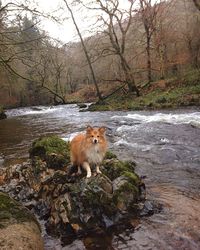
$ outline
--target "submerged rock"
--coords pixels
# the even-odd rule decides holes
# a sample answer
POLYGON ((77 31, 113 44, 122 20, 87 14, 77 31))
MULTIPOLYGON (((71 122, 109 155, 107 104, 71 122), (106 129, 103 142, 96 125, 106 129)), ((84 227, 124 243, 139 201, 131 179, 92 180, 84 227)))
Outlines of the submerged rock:
POLYGON ((135 162, 119 161, 114 153, 108 152, 101 166, 102 174, 98 175, 93 174, 92 178, 86 178, 85 171, 80 177, 72 174, 75 170, 70 166, 69 147, 69 143, 65 142, 56 136, 43 137, 33 142, 30 152, 30 161, 24 164, 13 166, 6 170, 5 177, 6 185, 3 186, 4 190, 17 199, 24 202, 29 208, 33 208, 40 218, 46 221, 46 226, 47 230, 50 234, 63 236, 75 234, 79 232, 98 227, 105 228, 115 224, 125 217, 133 215, 137 213, 137 203, 142 198, 141 189, 144 185, 139 177, 134 171, 135 162))
POLYGON ((1 249, 30 249, 39 249, 37 250, 43 249, 43 243, 41 235, 40 227, 34 215, 27 209, 4 193, 0 191, 0 243, 1 249))

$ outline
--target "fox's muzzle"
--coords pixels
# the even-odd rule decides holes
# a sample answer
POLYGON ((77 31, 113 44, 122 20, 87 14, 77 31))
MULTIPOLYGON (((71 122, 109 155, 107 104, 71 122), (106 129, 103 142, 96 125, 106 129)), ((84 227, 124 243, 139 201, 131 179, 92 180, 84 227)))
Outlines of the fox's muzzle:
POLYGON ((93 141, 94 144, 97 144, 98 143, 98 139, 95 138, 93 141))

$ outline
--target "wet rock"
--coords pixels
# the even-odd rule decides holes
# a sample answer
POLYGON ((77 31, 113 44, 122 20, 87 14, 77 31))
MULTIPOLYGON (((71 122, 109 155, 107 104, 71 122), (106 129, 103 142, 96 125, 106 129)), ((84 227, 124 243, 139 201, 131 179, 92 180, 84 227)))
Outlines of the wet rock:
POLYGON ((43 243, 41 235, 40 227, 36 219, 32 213, 27 209, 4 193, 0 192, 0 235, 1 235, 0 239, 0 243, 1 249, 30 249, 39 249, 37 250, 43 249, 43 243))
POLYGON ((6 119, 7 117, 7 115, 6 115, 2 106, 0 106, 0 121, 2 119, 6 119))
POLYGON ((6 119, 7 117, 7 115, 3 112, 1 113, 0 114, 0 121, 2 119, 6 119))
POLYGON ((66 142, 61 139, 57 136, 51 136, 49 137, 42 137, 34 141, 31 148, 29 152, 30 154, 30 158, 32 159, 33 165, 35 165, 37 171, 38 166, 39 167, 38 171, 40 171, 41 164, 37 162, 41 160, 46 162, 48 168, 58 169, 62 169, 67 166, 70 162, 69 147, 69 143, 66 142))
POLYGON ((156 201, 150 200, 146 200, 145 202, 141 204, 141 208, 142 207, 140 212, 140 216, 149 216, 154 214, 155 213, 160 213, 163 208, 161 203, 160 203, 156 201))
POLYGON ((117 207, 120 211, 124 213, 129 211, 132 207, 133 210, 136 202, 137 202, 139 195, 139 189, 137 185, 136 184, 135 180, 132 180, 128 175, 126 176, 124 172, 124 175, 121 176, 117 178, 113 181, 113 191, 114 189, 113 199, 117 207))
POLYGON ((77 104, 80 109, 84 109, 88 107, 87 104, 81 103, 79 104, 77 104))
POLYGON ((98 175, 94 175, 89 179, 85 177, 85 172, 80 176, 72 175, 71 167, 69 161, 69 144, 54 136, 52 137, 43 137, 33 142, 30 152, 30 159, 27 163, 15 165, 7 169, 5 174, 6 184, 1 187, 19 201, 23 201, 26 206, 33 209, 40 219, 46 220, 46 227, 48 232, 53 235, 59 235, 63 237, 67 235, 77 234, 79 232, 94 228, 106 228, 117 223, 123 218, 124 214, 132 216, 136 213, 137 208, 136 204, 141 200, 141 190, 142 182, 138 175, 134 172, 135 162, 121 161, 112 153, 108 152, 101 166, 102 174, 98 175))

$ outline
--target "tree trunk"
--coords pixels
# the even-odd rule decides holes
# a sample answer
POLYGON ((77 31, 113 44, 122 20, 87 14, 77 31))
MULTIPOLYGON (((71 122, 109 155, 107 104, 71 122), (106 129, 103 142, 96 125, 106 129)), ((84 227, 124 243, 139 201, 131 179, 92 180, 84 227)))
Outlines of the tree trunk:
POLYGON ((82 46, 88 63, 91 73, 94 84, 96 89, 97 95, 99 99, 99 100, 103 100, 103 99, 96 80, 94 71, 92 65, 91 61, 88 54, 84 41, 81 34, 78 26, 74 17, 73 13, 66 0, 62 0, 65 2, 66 6, 69 11, 71 15, 72 20, 74 24, 78 34, 81 41, 82 46))
POLYGON ((147 31, 147 45, 146 49, 147 53, 147 67, 148 79, 148 83, 152 82, 152 78, 151 65, 151 60, 150 45, 150 36, 147 31))
POLYGON ((200 0, 193 0, 194 3, 197 9, 200 11, 200 0))
POLYGON ((130 93, 133 92, 135 92, 138 97, 140 94, 138 88, 136 86, 133 74, 132 75, 131 69, 127 62, 123 56, 123 55, 120 54, 120 58, 121 64, 125 77, 125 82, 127 83, 128 89, 130 93))

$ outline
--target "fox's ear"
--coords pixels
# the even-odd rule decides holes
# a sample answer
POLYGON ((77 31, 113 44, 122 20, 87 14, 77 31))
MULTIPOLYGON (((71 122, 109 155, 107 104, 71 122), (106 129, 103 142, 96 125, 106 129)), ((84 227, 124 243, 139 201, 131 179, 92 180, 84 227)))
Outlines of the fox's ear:
POLYGON ((106 127, 100 127, 99 130, 100 133, 104 134, 106 130, 106 127))
POLYGON ((92 128, 93 129, 89 124, 86 129, 86 132, 91 132, 92 128))

